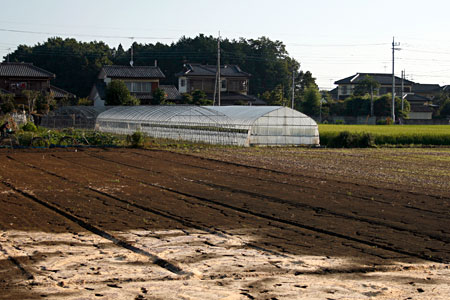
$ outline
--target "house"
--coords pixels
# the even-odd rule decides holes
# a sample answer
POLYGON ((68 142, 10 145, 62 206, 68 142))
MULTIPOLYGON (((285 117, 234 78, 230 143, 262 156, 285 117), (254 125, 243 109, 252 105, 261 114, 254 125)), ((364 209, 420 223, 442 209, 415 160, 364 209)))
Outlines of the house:
MULTIPOLYGON (((378 82, 380 86, 378 90, 377 89, 377 94, 381 95, 393 92, 392 91, 392 85, 393 81, 392 74, 386 73, 356 73, 356 74, 340 80, 336 81, 335 84, 338 85, 337 89, 335 92, 337 100, 343 100, 353 94, 354 90, 358 84, 360 82, 366 78, 366 76, 370 76, 374 81, 378 82)), ((403 92, 408 93, 412 92, 413 86, 415 83, 409 80, 403 79, 403 92)), ((395 76, 395 92, 399 97, 402 93, 401 86, 402 88, 402 78, 395 76)))
POLYGON ((57 87, 52 85, 50 85, 50 93, 52 93, 54 99, 58 101, 64 99, 64 98, 71 99, 77 98, 76 97, 76 95, 57 87))
POLYGON ((443 88, 438 84, 421 84, 417 83, 413 85, 412 91, 415 95, 419 95, 427 98, 431 100, 435 99, 434 98, 439 96, 443 90, 443 88))
POLYGON ((35 66, 30 63, 4 62, 0 64, 0 93, 9 94, 13 94, 16 105, 19 104, 27 105, 26 99, 22 92, 25 90, 32 90, 42 92, 51 92, 51 86, 50 81, 56 77, 55 74, 35 66))
MULTIPOLYGON (((254 96, 248 95, 249 91, 249 80, 252 74, 242 71, 238 65, 224 65, 220 67, 220 74, 221 80, 220 84, 221 100, 221 105, 234 105, 238 104, 255 105, 263 105, 266 103, 254 96)), ((189 64, 185 64, 182 71, 175 75, 178 79, 178 91, 181 93, 191 93, 196 90, 201 90, 207 95, 208 99, 214 100, 214 94, 218 92, 216 91, 217 73, 217 66, 213 65, 189 64)))
POLYGON ((124 82, 131 94, 140 100, 142 105, 150 104, 153 97, 153 91, 159 88, 163 89, 166 93, 169 100, 177 100, 181 99, 181 95, 176 90, 175 86, 168 86, 160 85, 160 80, 165 78, 165 76, 158 66, 127 66, 111 65, 109 66, 103 66, 98 76, 96 81, 91 90, 89 97, 94 102, 94 106, 105 106, 104 101, 106 97, 106 90, 107 84, 114 80, 120 80, 124 82))
POLYGON ((413 93, 405 94, 404 98, 410 103, 410 108, 409 119, 420 120, 428 120, 432 119, 434 109, 432 104, 432 100, 430 98, 413 93))

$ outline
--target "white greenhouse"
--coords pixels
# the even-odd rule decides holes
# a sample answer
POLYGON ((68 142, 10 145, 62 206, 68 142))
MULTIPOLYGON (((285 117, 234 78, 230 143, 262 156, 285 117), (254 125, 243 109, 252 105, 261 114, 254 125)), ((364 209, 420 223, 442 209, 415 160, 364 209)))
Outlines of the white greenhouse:
POLYGON ((141 131, 149 136, 157 138, 165 138, 214 144, 248 146, 257 145, 275 146, 280 145, 319 145, 319 135, 317 123, 311 118, 295 110, 280 106, 122 106, 112 108, 99 114, 97 118, 96 129, 105 132, 121 134, 131 134, 137 131, 141 131))

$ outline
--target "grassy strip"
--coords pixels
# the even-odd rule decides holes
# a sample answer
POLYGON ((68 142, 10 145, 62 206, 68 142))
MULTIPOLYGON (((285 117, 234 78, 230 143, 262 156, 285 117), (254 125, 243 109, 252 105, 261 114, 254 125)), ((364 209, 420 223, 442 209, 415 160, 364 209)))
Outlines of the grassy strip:
MULTIPOLYGON (((336 142, 342 132, 346 132, 353 136, 363 136, 368 134, 373 140, 373 144, 377 146, 389 145, 400 146, 408 145, 413 146, 421 145, 426 146, 450 146, 450 125, 385 125, 332 125, 324 124, 319 126, 321 144, 332 147, 335 143, 339 145, 343 143, 336 142)), ((367 136, 363 137, 367 139, 367 136)))

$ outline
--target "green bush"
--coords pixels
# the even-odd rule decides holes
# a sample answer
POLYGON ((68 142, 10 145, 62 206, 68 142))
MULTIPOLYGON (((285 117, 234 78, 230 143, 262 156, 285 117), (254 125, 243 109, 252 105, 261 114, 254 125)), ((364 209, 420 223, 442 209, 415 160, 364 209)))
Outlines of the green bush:
POLYGON ((337 119, 337 121, 336 119, 334 123, 338 125, 342 125, 345 124, 345 121, 341 119, 337 119))
MULTIPOLYGON (((326 139, 326 145, 333 148, 365 148, 374 146, 374 139, 372 135, 368 133, 352 133, 348 131, 343 131, 336 136, 326 139)), ((325 142, 322 138, 322 143, 325 142)))
POLYGON ((137 131, 132 134, 133 135, 128 135, 127 138, 127 143, 132 146, 130 147, 137 148, 141 148, 144 146, 145 138, 145 134, 139 131, 137 131))
POLYGON ((24 131, 33 132, 37 132, 38 129, 37 128, 35 124, 31 122, 28 122, 22 126, 21 129, 24 131))

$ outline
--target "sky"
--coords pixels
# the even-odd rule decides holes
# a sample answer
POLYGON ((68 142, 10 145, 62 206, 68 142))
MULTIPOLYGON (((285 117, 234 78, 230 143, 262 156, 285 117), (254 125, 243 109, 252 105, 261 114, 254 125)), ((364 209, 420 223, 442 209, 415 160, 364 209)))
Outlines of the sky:
POLYGON ((133 41, 144 44, 157 42, 166 43, 176 42, 181 36, 194 37, 200 34, 218 36, 219 30, 222 38, 235 39, 241 38, 254 39, 264 36, 284 43, 289 54, 301 63, 301 69, 312 73, 321 89, 332 89, 335 81, 352 75, 358 72, 377 73, 392 73, 392 40, 401 43, 395 53, 395 72, 398 77, 403 69, 408 79, 421 83, 450 84, 450 1, 440 0, 376 0, 308 0, 229 0, 225 1, 207 0, 130 0, 126 1, 110 0, 24 0, 18 1, 0 0, 1 15, 0 24, 0 56, 4 57, 7 53, 14 51, 19 44, 32 45, 45 42, 49 37, 59 36, 64 38, 71 37, 81 41, 102 40, 113 48, 121 44, 127 49, 133 41))

